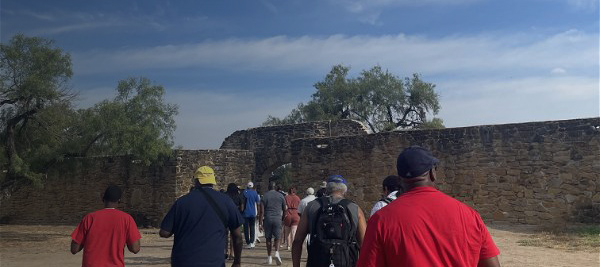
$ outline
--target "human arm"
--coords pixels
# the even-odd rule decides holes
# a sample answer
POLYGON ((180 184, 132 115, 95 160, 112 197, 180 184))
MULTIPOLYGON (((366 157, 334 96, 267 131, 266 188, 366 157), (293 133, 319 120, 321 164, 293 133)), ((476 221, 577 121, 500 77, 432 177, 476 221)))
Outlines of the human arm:
POLYGON ((259 225, 259 228, 262 232, 263 230, 263 220, 264 210, 264 206, 262 202, 261 202, 258 204, 257 217, 259 225))
POLYGON ((365 233, 364 240, 360 248, 360 252, 357 264, 357 267, 379 267, 388 266, 385 261, 385 254, 384 245, 380 237, 379 228, 377 227, 385 227, 379 224, 378 214, 376 214, 369 219, 368 226, 365 233))
POLYGON ((138 239, 138 240, 130 244, 131 243, 127 243, 127 247, 129 251, 135 254, 136 254, 140 251, 141 245, 141 239, 138 239))
POLYGON ((160 237, 167 238, 171 237, 174 234, 170 232, 162 229, 160 229, 159 234, 160 237))
POLYGON ((234 261, 232 265, 232 267, 236 267, 241 266, 241 256, 242 252, 243 238, 241 232, 241 226, 239 227, 230 231, 232 239, 234 255, 234 261))
POLYGON ((142 237, 137 227, 137 225, 134 219, 130 216, 128 216, 129 218, 128 226, 127 231, 127 238, 126 242, 128 250, 133 253, 136 254, 140 251, 141 243, 141 241, 140 241, 142 237))
POLYGON ((174 225, 175 216, 176 202, 170 209, 163 219, 160 226, 159 236, 163 238, 167 238, 171 237, 174 233, 174 229, 173 231, 174 225))
POLYGON ((362 246, 367 226, 366 220, 363 212, 361 208, 359 206, 358 211, 358 222, 357 235, 357 239, 359 246, 362 246))
POLYGON ((74 255, 83 249, 86 238, 86 236, 87 230, 89 226, 88 221, 89 217, 86 215, 78 225, 75 229, 71 235, 71 241, 72 239, 70 250, 73 255, 74 255))
POLYGON ((486 259, 481 259, 478 264, 478 267, 498 267, 502 266, 500 264, 497 256, 494 257, 486 259))
POLYGON ((308 234, 308 221, 307 214, 303 213, 300 219, 292 245, 292 262, 294 267, 300 267, 300 262, 302 254, 303 244, 307 234, 308 234))
POLYGON ((71 253, 74 255, 83 249, 83 245, 78 244, 76 241, 72 240, 70 248, 71 253))
POLYGON ((287 207, 288 209, 287 202, 287 198, 284 198, 284 201, 282 203, 282 212, 283 210, 282 217, 282 221, 284 220, 287 214, 287 207))

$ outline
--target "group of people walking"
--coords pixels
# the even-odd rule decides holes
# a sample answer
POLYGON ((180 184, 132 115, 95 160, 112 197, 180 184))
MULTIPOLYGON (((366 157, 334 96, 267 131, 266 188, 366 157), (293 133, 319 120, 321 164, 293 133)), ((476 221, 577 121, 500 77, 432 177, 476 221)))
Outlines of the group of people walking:
MULTIPOLYGON (((195 186, 189 193, 176 200, 161 223, 159 235, 166 238, 175 235, 171 256, 171 266, 225 266, 227 258, 233 259, 232 266, 240 266, 244 238, 246 249, 253 249, 258 241, 256 232, 263 232, 267 249, 266 264, 282 264, 279 247, 291 249, 293 267, 299 267, 305 244, 307 253, 306 266, 344 267, 349 266, 373 267, 386 266, 501 266, 498 259, 499 251, 481 218, 475 210, 436 189, 435 184, 437 177, 436 168, 439 162, 428 150, 415 145, 403 150, 397 158, 397 174, 386 177, 382 183, 382 199, 373 204, 368 221, 362 209, 354 202, 345 197, 350 185, 342 175, 330 175, 318 191, 308 187, 304 199, 297 197, 295 187, 290 187, 286 194, 273 184, 269 184, 267 191, 261 198, 250 181, 242 192, 236 184, 229 184, 224 194, 212 189, 216 182, 214 171, 208 166, 199 167, 194 176, 195 186)), ((72 235, 72 254, 84 249, 83 266, 108 266, 94 262, 110 262, 111 266, 124 266, 123 249, 125 245, 135 254, 140 250, 140 235, 131 216, 115 210, 121 191, 110 186, 103 198, 106 209, 86 215, 72 235), (110 235, 119 237, 106 241, 110 235)))

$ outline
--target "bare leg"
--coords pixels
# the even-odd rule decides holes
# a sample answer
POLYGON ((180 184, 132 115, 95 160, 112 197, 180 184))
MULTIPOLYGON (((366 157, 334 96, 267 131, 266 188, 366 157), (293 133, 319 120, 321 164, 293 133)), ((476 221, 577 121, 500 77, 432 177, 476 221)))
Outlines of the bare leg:
MULTIPOLYGON (((289 232, 291 232, 288 234, 288 245, 289 244, 291 244, 293 241, 295 237, 296 232, 298 225, 292 225, 290 228, 289 232)), ((289 249, 289 245, 288 246, 289 249)))
MULTIPOLYGON (((267 251, 268 256, 271 256, 272 246, 272 244, 271 239, 266 239, 266 243, 267 251)), ((275 248, 277 249, 277 243, 278 245, 277 241, 279 240, 275 239, 275 245, 276 247, 275 248)))
MULTIPOLYGON (((276 252, 280 251, 279 250, 280 239, 274 239, 274 247, 276 252)), ((270 253, 269 255, 271 255, 270 253)))
POLYGON ((290 231, 290 227, 286 226, 282 227, 284 228, 284 235, 282 236, 283 238, 282 243, 287 243, 288 248, 290 243, 291 245, 290 237, 289 239, 290 231))

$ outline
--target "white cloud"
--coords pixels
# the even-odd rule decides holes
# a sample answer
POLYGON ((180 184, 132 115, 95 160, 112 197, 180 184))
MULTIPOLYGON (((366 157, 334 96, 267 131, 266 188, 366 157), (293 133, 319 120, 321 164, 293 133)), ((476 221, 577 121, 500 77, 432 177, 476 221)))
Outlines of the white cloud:
POLYGON ((574 8, 578 10, 582 10, 597 11, 598 7, 598 0, 567 0, 567 3, 574 8))
POLYGON ((444 120, 446 126, 451 127, 492 124, 568 119, 600 116, 598 78, 577 76, 537 77, 530 77, 514 79, 480 79, 447 81, 438 83, 438 89, 442 93, 441 102, 442 108, 438 116, 444 120))
POLYGON ((218 148, 226 137, 236 131, 259 126, 269 115, 284 116, 300 101, 289 99, 285 99, 275 96, 261 96, 189 91, 176 90, 165 97, 168 102, 178 104, 180 113, 176 118, 177 128, 175 133, 176 139, 176 145, 183 145, 185 149, 218 148))
MULTIPOLYGON (((94 52, 73 55, 75 60, 75 73, 130 73, 145 69, 167 70, 178 69, 189 71, 199 68, 224 71, 232 78, 237 73, 260 72, 286 77, 287 73, 301 73, 304 77, 324 75, 333 64, 342 63, 351 65, 354 72, 379 64, 400 76, 407 76, 414 72, 422 73, 424 79, 435 83, 440 94, 442 108, 439 115, 449 127, 588 117, 599 116, 598 34, 572 30, 543 37, 533 34, 450 36, 443 38, 431 38, 405 35, 304 37, 292 38, 281 36, 252 40, 234 39, 208 41, 194 44, 174 45, 116 51, 94 52)), ((169 89, 167 96, 169 102, 180 104, 180 114, 177 119, 176 143, 188 148, 218 148, 225 137, 237 130, 259 126, 268 115, 283 116, 299 103, 309 99, 281 99, 286 93, 256 96, 249 93, 256 89, 241 85, 237 91, 248 92, 242 95, 215 93, 207 93, 208 88, 169 89)), ((287 93, 295 88, 286 88, 287 93)))
POLYGON ((180 45, 170 45, 128 50, 73 53, 74 63, 77 73, 96 73, 143 69, 168 69, 204 67, 243 71, 305 71, 319 73, 326 71, 334 64, 341 63, 348 64, 357 69, 367 68, 375 64, 379 64, 393 71, 419 72, 427 75, 446 74, 466 74, 473 75, 503 71, 511 71, 517 74, 529 71, 545 71, 560 66, 573 72, 588 71, 598 67, 598 34, 572 30, 537 39, 527 35, 497 35, 453 36, 442 38, 428 38, 420 36, 395 35, 373 36, 353 36, 335 35, 321 38, 307 36, 296 38, 281 36, 262 39, 231 39, 180 45))

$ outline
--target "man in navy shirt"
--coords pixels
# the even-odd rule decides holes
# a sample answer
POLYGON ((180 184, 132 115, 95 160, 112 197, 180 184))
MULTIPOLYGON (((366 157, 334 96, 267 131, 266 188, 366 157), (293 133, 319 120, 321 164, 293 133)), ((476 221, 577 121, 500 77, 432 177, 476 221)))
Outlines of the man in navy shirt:
POLYGON ((227 230, 231 233, 234 246, 234 261, 232 266, 240 266, 242 243, 241 227, 243 220, 239 211, 231 199, 226 195, 212 189, 216 183, 214 172, 209 166, 202 166, 195 171, 195 188, 175 202, 161 223, 159 235, 166 238, 175 235, 171 256, 171 264, 176 267, 197 266, 225 266, 224 249, 227 236, 227 230))

